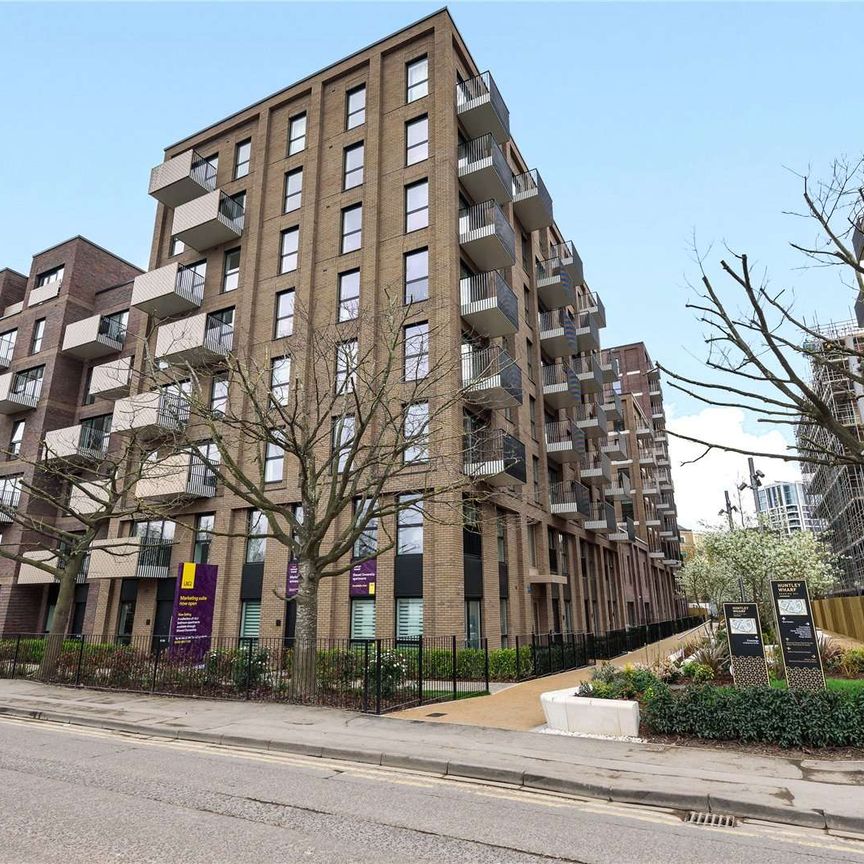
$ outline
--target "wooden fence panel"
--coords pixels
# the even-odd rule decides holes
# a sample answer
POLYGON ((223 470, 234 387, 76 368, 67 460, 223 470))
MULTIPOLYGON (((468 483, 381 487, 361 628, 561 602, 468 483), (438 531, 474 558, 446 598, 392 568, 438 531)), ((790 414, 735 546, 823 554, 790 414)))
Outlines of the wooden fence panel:
POLYGON ((813 601, 814 616, 817 627, 831 631, 864 642, 864 596, 852 596, 822 599, 813 601))

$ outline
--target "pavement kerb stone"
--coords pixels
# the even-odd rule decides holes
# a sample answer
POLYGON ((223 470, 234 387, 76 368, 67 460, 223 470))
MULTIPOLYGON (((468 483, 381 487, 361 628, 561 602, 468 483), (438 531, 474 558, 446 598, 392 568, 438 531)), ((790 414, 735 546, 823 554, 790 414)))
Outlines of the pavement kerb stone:
MULTIPOLYGON (((820 811, 772 805, 746 798, 735 798, 725 795, 709 793, 708 811, 720 815, 729 815, 744 819, 749 818, 777 823, 792 824, 801 827, 823 829, 831 826, 826 824, 826 815, 820 811)), ((864 816, 857 822, 864 826, 864 816)))
POLYGON ((449 763, 445 760, 438 760, 405 754, 393 754, 383 753, 381 765, 385 767, 407 769, 427 773, 437 774, 443 776, 447 774, 449 763))
POLYGON ((324 746, 322 749, 322 757, 337 760, 381 765, 382 761, 383 755, 380 751, 367 751, 349 748, 337 748, 324 746))
POLYGON ((864 834, 864 814, 854 815, 825 811, 825 818, 826 825, 830 829, 860 834, 864 834))
POLYGON ((591 798, 596 798, 608 801, 611 800, 609 786, 564 778, 559 776, 543 775, 529 772, 525 772, 523 776, 523 786, 526 788, 591 798))
POLYGON ((323 754, 323 750, 322 746, 310 745, 297 742, 272 740, 268 742, 268 750, 279 752, 291 753, 297 755, 302 755, 317 758, 322 758, 323 754))
POLYGON ((505 783, 520 786, 524 785, 524 772, 512 769, 498 768, 486 765, 477 765, 450 761, 447 765, 446 775, 467 778, 499 783, 505 783))
POLYGON ((709 797, 708 793, 701 794, 670 791, 666 789, 643 787, 635 788, 611 784, 609 788, 609 794, 610 800, 617 802, 668 808, 678 810, 707 812, 709 808, 709 797))

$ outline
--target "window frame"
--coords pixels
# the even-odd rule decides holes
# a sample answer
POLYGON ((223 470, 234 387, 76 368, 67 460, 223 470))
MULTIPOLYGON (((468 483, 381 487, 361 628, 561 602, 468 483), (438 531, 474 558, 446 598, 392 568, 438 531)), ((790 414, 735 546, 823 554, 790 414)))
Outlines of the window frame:
POLYGON ((291 383, 292 359, 291 355, 284 355, 280 357, 272 358, 271 362, 270 379, 270 398, 274 404, 283 407, 287 404, 291 391, 291 383), (286 380, 281 380, 282 373, 287 370, 286 380))
POLYGON ((304 170, 302 165, 285 173, 283 201, 283 213, 287 213, 294 212, 300 209, 302 205, 303 179, 304 170), (299 177, 299 189, 290 192, 291 181, 294 177, 299 177), (289 206, 289 199, 296 198, 296 206, 289 206))
POLYGON ((357 251, 362 248, 362 236, 363 206, 361 202, 342 208, 340 219, 340 254, 347 254, 351 252, 357 251), (346 226, 347 220, 355 213, 359 213, 359 227, 350 231, 346 231, 346 226), (356 236, 357 240, 357 246, 351 245, 349 248, 349 243, 353 243, 356 236))
POLYGON ((403 376, 405 381, 417 381, 425 379, 429 373, 430 342, 428 321, 421 321, 403 326, 403 376), (418 350, 413 350, 416 346, 418 350))
POLYGON ((420 248, 408 251, 403 256, 404 290, 404 300, 405 304, 422 302, 429 298, 429 251, 428 247, 420 247, 420 248), (425 276, 414 277, 409 279, 409 259, 423 255, 425 260, 425 276), (423 296, 415 296, 415 290, 414 286, 419 283, 424 283, 423 296))
POLYGON ((429 158, 429 118, 428 114, 422 114, 405 122, 405 166, 408 167, 419 163, 425 161, 429 158), (410 143, 410 136, 412 129, 422 123, 425 124, 425 138, 414 143, 410 143), (422 147, 423 149, 423 155, 418 158, 412 158, 412 152, 422 147))
POLYGON ((34 321, 33 330, 31 336, 29 355, 34 355, 41 352, 44 340, 45 331, 47 324, 47 319, 43 317, 34 321))
POLYGON ((403 434, 406 444, 403 450, 403 465, 415 465, 428 464, 430 460, 430 410, 428 400, 421 400, 405 404, 403 412, 403 434), (409 438, 413 439, 413 443, 409 442, 409 438))
POLYGON ((407 105, 427 96, 429 91, 429 59, 428 54, 422 54, 405 63, 405 99, 407 105), (425 66, 425 77, 416 81, 412 82, 411 78, 413 69, 421 66, 425 66), (423 92, 412 95, 412 91, 419 87, 423 89, 423 92))
POLYGON ((300 228, 295 225, 284 229, 280 232, 279 259, 279 266, 278 275, 296 272, 299 268, 300 228), (294 238, 295 249, 289 249, 286 253, 286 242, 290 238, 294 238))
POLYGON ((429 200, 429 179, 427 177, 405 185, 404 190, 404 233, 406 234, 425 229, 429 227, 429 213, 430 209, 429 200), (409 210, 409 199, 412 192, 425 187, 425 205, 409 210), (413 216, 425 212, 425 219, 424 223, 411 227, 413 216))
POLYGON ((276 293, 275 300, 274 327, 274 339, 286 338, 293 335, 294 329, 295 305, 295 289, 291 288, 276 293), (283 298, 290 298, 290 314, 280 314, 280 308, 283 298), (281 325, 286 321, 290 322, 286 332, 280 332, 281 325))
POLYGON ((251 158, 252 152, 252 138, 249 137, 236 143, 234 152, 233 179, 236 180, 246 176, 250 173, 251 158), (247 148, 247 151, 245 160, 241 158, 243 147, 247 148))
POLYGON ((289 118, 288 127, 287 155, 292 156, 305 151, 308 131, 308 115, 306 111, 301 111, 289 118), (302 124, 302 133, 296 135, 294 130, 302 124))
POLYGON ((359 317, 361 285, 360 268, 354 268, 337 274, 337 319, 339 323, 355 320, 359 317), (343 287, 357 292, 347 297, 343 293, 343 287))
POLYGON ((223 263, 221 285, 221 293, 229 293, 235 290, 239 287, 240 264, 241 258, 241 247, 238 246, 224 251, 223 257, 223 263), (229 262, 236 254, 236 267, 229 266, 229 262))
POLYGON ((424 555, 425 530, 424 519, 424 501, 422 493, 402 493, 397 496, 398 510, 396 516, 396 555, 424 555), (410 534, 419 531, 419 544, 414 541, 408 542, 406 532, 410 534))
POLYGON ((365 156, 365 142, 362 140, 351 145, 347 146, 343 149, 343 166, 342 191, 347 191, 362 186, 364 182, 365 156), (360 156, 360 164, 349 168, 349 159, 357 152, 360 156))
POLYGON ((346 131, 356 128, 365 124, 366 104, 366 82, 352 87, 346 91, 345 101, 346 111, 346 123, 345 127, 346 131), (362 105, 358 108, 356 107, 352 109, 351 102, 353 96, 362 95, 362 105), (357 115, 362 115, 360 119, 356 120, 357 115))
POLYGON ((336 348, 335 385, 337 394, 342 394, 353 392, 356 382, 356 372, 359 359, 359 342, 357 337, 340 341, 336 348))

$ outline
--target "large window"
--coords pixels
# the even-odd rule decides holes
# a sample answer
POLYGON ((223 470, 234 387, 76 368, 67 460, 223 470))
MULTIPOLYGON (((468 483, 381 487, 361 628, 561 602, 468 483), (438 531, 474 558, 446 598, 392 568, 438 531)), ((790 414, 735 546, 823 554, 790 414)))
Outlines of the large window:
POLYGON ((10 458, 20 455, 22 442, 25 428, 25 420, 17 420, 13 422, 10 438, 9 450, 8 451, 10 458))
POLYGON ((42 383, 44 374, 44 365, 30 369, 21 371, 14 375, 12 382, 12 392, 18 395, 24 395, 30 398, 37 399, 41 394, 42 383))
POLYGON ((289 272, 295 271, 298 267, 299 245, 299 227, 293 227, 283 231, 281 235, 280 267, 279 272, 283 274, 289 272))
POLYGON ((283 480, 284 470, 284 448, 276 443, 268 440, 265 451, 264 474, 265 483, 277 482, 283 480))
POLYGON ((0 334, 0 357, 7 365, 12 359, 17 338, 17 329, 0 334))
POLYGON ((346 93, 346 129, 351 129, 361 125, 365 122, 366 97, 366 84, 355 87, 346 93))
POLYGON ((429 326, 427 321, 404 327, 404 374, 405 380, 410 381, 423 379, 428 375, 429 367, 429 326))
POLYGON ((344 191, 358 186, 362 185, 364 177, 364 154, 365 150, 363 142, 345 148, 344 153, 343 184, 344 191))
POLYGON ((292 335, 293 331, 294 309, 294 302, 295 294, 293 289, 281 292, 276 295, 275 338, 282 338, 292 335))
POLYGON ((291 356, 285 356, 278 358, 273 358, 271 365, 271 391, 273 403, 284 406, 287 405, 290 392, 291 364, 291 356))
POLYGON ((11 508, 17 507, 20 499, 22 478, 23 475, 6 475, 0 479, 0 503, 5 506, 11 508))
POLYGON ((479 648, 481 644, 481 613, 482 601, 478 599, 469 599, 465 601, 466 615, 466 635, 468 647, 479 648))
POLYGON ((428 58, 424 56, 411 61, 406 64, 406 102, 412 102, 424 97, 428 94, 428 58))
POLYGON ((404 460, 406 464, 424 463, 429 461, 429 404, 425 401, 410 404, 406 406, 403 424, 403 433, 405 441, 404 460))
POLYGON ((288 213, 299 209, 302 202, 303 168, 301 167, 287 173, 285 179, 284 213, 288 213))
POLYGON ((423 501, 421 493, 409 493, 398 496, 400 510, 397 515, 397 554, 423 554, 423 545, 424 521, 423 516, 423 501))
POLYGON ((36 287, 41 287, 50 283, 62 281, 65 271, 65 266, 60 266, 42 273, 37 276, 36 287))
POLYGON ((396 598, 396 639, 413 639, 423 635, 423 598, 396 598))
POLYGON ((251 139, 247 139, 238 143, 235 148, 234 179, 238 179, 249 174, 251 154, 251 139))
POLYGON ((239 284, 240 260, 240 248, 235 248, 225 252, 224 259, 222 286, 223 293, 235 290, 239 284))
POLYGON ((246 551, 245 559, 247 563, 261 563, 265 559, 267 535, 269 531, 269 524, 267 516, 259 510, 250 510, 248 517, 246 551))
POLYGON ((307 117, 305 112, 291 118, 289 122, 288 156, 293 155, 304 150, 306 145, 307 117))
POLYGON ((38 319, 34 324, 30 349, 30 355, 35 354, 41 351, 45 333, 46 319, 38 319))
POLYGON ((196 563, 208 563, 215 523, 215 514, 211 513, 205 513, 196 515, 195 532, 192 560, 196 563))
POLYGON ((333 464, 336 471, 341 472, 347 467, 355 437, 356 425, 354 414, 347 414, 334 418, 332 433, 332 446, 335 459, 333 464))
POLYGON ((406 165, 409 166, 422 161, 428 158, 429 152, 428 115, 424 115, 406 122, 406 165))
POLYGON ((428 299, 429 293, 429 264, 428 249, 424 248, 406 253, 404 257, 405 267, 405 304, 419 302, 428 299))
MULTIPOLYGON (((376 517, 370 517, 357 540, 355 541, 353 551, 353 558, 357 559, 367 557, 373 555, 377 552, 378 544, 378 522, 376 517)), ((355 500, 354 505, 355 514, 359 513, 364 514, 368 512, 373 505, 373 503, 369 498, 361 503, 355 500)))
POLYGON ((405 232, 409 233, 427 227, 429 223, 428 180, 423 180, 405 187, 405 232))
POLYGON ((355 384, 359 347, 356 338, 339 343, 336 350, 336 374, 335 378, 336 392, 341 393, 353 390, 355 384))
POLYGON ((219 416, 224 414, 227 407, 228 397, 228 379, 227 374, 221 373, 213 377, 211 381, 210 398, 210 409, 213 414, 219 416))
POLYGON ((338 278, 339 305, 338 312, 338 318, 340 322, 354 319, 358 317, 359 311, 360 283, 360 271, 357 269, 340 274, 338 278))
POLYGON ((341 245, 340 250, 342 254, 359 249, 362 242, 362 204, 358 204, 353 206, 343 209, 341 215, 341 245))
POLYGON ((351 603, 351 628, 350 637, 352 641, 369 640, 375 639, 376 631, 375 597, 368 598, 352 598, 351 603))

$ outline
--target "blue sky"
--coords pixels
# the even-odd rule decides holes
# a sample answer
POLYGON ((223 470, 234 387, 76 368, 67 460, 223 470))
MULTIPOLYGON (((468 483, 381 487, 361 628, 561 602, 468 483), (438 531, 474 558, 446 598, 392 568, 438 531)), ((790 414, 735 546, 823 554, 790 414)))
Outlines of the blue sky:
MULTIPOLYGON (((539 168, 554 199, 556 219, 581 252, 588 280, 608 306, 607 344, 646 338, 655 358, 686 373, 698 371, 699 331, 686 309, 686 277, 695 274, 688 243, 694 230, 701 245, 728 243, 769 267, 773 283, 797 288, 802 309, 819 309, 820 318, 850 317, 850 297, 831 273, 796 270, 801 261, 786 246, 788 239, 810 239, 811 230, 782 211, 798 207, 800 184, 790 169, 824 171, 836 155, 860 152, 864 119, 858 109, 864 6, 857 4, 455 3, 450 10, 481 68, 490 68, 510 109, 513 135, 530 164, 539 168)), ((155 205, 146 193, 148 174, 166 145, 433 11, 441 4, 233 4, 0 4, 4 48, 0 58, 0 97, 6 129, 0 140, 0 264, 27 271, 32 253, 78 232, 146 267, 155 205)), ((675 412, 693 414, 699 407, 677 398, 675 412)))

